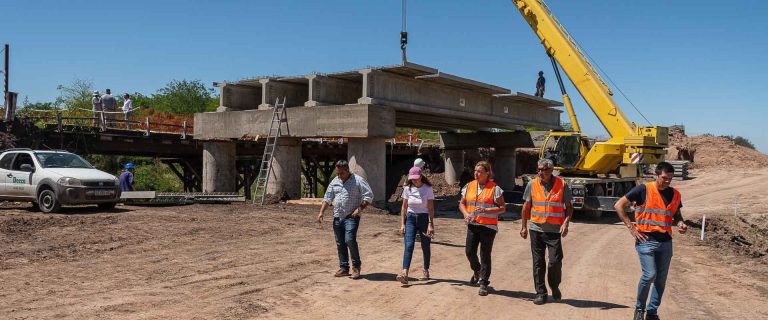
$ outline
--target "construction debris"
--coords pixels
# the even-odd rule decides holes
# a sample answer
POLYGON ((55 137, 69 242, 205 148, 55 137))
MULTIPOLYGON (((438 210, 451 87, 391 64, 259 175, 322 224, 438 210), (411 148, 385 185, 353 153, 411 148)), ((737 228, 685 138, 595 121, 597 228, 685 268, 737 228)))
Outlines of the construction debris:
POLYGON ((237 193, 219 192, 203 192, 181 193, 166 192, 144 191, 123 191, 120 198, 127 204, 138 205, 184 205, 196 203, 218 203, 245 202, 245 197, 237 193))

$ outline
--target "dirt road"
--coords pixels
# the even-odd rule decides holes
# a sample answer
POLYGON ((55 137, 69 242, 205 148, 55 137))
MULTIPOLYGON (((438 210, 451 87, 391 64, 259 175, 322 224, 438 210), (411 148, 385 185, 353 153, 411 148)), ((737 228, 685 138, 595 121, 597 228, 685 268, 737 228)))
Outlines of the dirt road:
MULTIPOLYGON (((471 274, 463 252, 465 228, 461 220, 448 216, 436 218, 436 234, 431 269, 433 281, 414 281, 405 287, 394 281, 402 260, 402 240, 396 233, 397 217, 371 213, 364 215, 359 236, 363 261, 363 279, 332 278, 338 264, 329 220, 322 225, 313 222, 316 206, 278 205, 262 208, 249 205, 201 205, 153 208, 123 206, 107 214, 88 208, 70 208, 65 215, 45 215, 24 209, 26 205, 5 205, 0 212, 0 319, 86 318, 217 319, 275 318, 288 319, 400 319, 454 319, 471 317, 479 319, 630 319, 640 270, 632 240, 624 227, 614 221, 575 221, 565 242, 563 302, 534 306, 529 242, 518 237, 519 221, 502 221, 494 249, 490 296, 482 297, 466 282, 471 274)), ((729 255, 699 243, 697 235, 675 236, 675 254, 661 311, 664 319, 768 319, 768 278, 761 260, 729 255)), ((693 180, 682 185, 684 195, 708 187, 693 180)), ((417 244, 412 273, 418 275, 421 261, 417 244)), ((694 196, 684 204, 690 209, 704 207, 694 196)), ((748 188, 767 188, 764 182, 756 182, 748 188)))

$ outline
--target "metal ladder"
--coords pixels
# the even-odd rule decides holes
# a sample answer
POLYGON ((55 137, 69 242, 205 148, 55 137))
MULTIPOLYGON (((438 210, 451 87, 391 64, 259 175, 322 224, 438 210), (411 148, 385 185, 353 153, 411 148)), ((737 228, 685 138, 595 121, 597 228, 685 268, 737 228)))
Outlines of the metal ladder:
POLYGON ((274 106, 267 138, 263 155, 259 168, 259 173, 256 180, 256 187, 253 192, 253 203, 255 204, 258 196, 260 193, 260 204, 263 205, 267 193, 266 191, 271 171, 272 173, 272 160, 276 147, 277 139, 281 136, 282 132, 281 128, 283 122, 287 122, 285 111, 285 107, 286 97, 284 97, 281 104, 278 97, 274 106))

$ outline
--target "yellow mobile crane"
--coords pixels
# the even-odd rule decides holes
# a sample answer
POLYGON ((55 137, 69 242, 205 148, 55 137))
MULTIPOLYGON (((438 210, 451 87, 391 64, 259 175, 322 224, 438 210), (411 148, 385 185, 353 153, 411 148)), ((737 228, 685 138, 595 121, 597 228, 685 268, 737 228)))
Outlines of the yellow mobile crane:
POLYGON ((574 196, 574 208, 592 212, 599 215, 600 211, 612 211, 614 202, 638 182, 639 164, 653 164, 663 161, 668 143, 668 128, 657 126, 639 126, 629 121, 613 99, 611 91, 564 28, 557 20, 542 0, 511 0, 540 40, 551 60, 563 96, 563 100, 572 126, 572 132, 550 132, 540 152, 540 157, 552 159, 561 176, 568 181, 574 196), (569 97, 565 91, 558 67, 558 63, 612 138, 603 142, 590 143, 589 139, 581 131, 569 97))

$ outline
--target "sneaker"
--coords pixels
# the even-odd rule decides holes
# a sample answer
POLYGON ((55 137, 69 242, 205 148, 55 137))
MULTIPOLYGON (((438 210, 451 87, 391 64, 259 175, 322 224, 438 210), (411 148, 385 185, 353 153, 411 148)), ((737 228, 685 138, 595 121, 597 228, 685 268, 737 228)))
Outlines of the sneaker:
POLYGON ((535 299, 533 301, 534 304, 538 305, 542 305, 546 303, 547 301, 547 295, 545 294, 543 295, 536 295, 535 299))
POLYGON ((657 314, 651 314, 649 313, 645 315, 645 320, 660 320, 660 319, 657 314))
POLYGON ((360 267, 352 267, 352 271, 351 278, 354 279, 359 279, 360 277, 360 267))
POLYGON ((341 268, 334 274, 334 277, 343 277, 350 276, 349 270, 341 268))
POLYGON ((406 274, 402 273, 398 275, 397 274, 396 280, 403 284, 408 284, 408 276, 406 274))
POLYGON ((469 282, 471 285, 475 285, 478 284, 479 280, 480 277, 479 272, 474 272, 469 282))
POLYGON ((552 297, 554 301, 559 301, 562 299, 562 295, 559 289, 560 288, 553 288, 552 291, 552 297))
POLYGON ((640 309, 636 309, 634 315, 633 320, 644 320, 644 317, 645 311, 640 309))
POLYGON ((478 294, 478 295, 483 296, 487 296, 488 294, 488 285, 486 284, 481 284, 480 287, 478 294))
POLYGON ((420 281, 425 281, 430 280, 430 275, 428 270, 424 268, 422 277, 419 278, 420 281))

